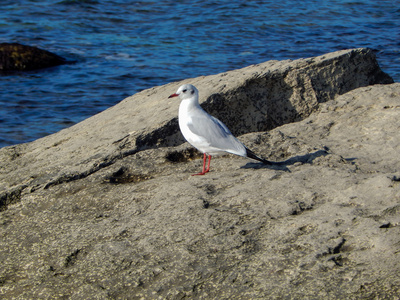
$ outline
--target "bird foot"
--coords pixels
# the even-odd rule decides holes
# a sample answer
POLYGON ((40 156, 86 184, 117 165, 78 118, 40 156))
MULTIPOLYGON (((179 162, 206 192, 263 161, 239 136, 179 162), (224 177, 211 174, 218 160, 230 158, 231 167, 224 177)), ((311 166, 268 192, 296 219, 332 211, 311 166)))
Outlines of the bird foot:
POLYGON ((192 176, 203 175, 204 175, 210 171, 208 170, 194 174, 192 174, 192 176))
POLYGON ((203 175, 207 174, 205 173, 207 172, 199 172, 201 173, 193 174, 192 175, 192 176, 203 175))

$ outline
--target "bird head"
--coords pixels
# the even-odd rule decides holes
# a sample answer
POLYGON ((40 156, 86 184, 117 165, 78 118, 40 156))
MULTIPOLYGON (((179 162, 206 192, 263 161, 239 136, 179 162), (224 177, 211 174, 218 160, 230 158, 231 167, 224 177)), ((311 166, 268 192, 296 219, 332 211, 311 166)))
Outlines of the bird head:
POLYGON ((177 97, 178 95, 181 100, 192 98, 198 96, 198 91, 196 87, 190 84, 184 84, 178 88, 177 92, 169 96, 168 98, 177 97))

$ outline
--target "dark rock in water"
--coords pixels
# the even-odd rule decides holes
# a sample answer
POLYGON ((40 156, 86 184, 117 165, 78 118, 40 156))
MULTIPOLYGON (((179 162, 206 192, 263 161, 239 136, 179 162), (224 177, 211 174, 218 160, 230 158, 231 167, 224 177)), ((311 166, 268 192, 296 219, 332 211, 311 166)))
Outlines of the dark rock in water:
POLYGON ((24 71, 33 70, 50 67, 61 65, 66 63, 65 59, 55 54, 45 50, 30 46, 23 45, 16 43, 0 43, 0 71, 24 71))

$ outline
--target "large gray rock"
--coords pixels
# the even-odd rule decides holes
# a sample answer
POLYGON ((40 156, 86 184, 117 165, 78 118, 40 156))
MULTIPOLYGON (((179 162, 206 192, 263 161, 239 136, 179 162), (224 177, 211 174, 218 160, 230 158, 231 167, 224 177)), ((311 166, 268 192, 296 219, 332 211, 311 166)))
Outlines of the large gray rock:
POLYGON ((0 215, 0 295, 6 299, 62 298, 81 299, 173 299, 191 298, 212 299, 377 299, 394 299, 400 294, 400 225, 400 164, 399 160, 400 134, 400 84, 366 86, 374 83, 391 81, 379 69, 370 51, 357 49, 306 60, 267 63, 223 74, 188 80, 199 88, 205 107, 214 114, 223 104, 234 108, 220 111, 219 117, 227 123, 235 117, 241 125, 229 124, 236 133, 247 132, 239 138, 248 146, 268 159, 283 161, 281 165, 269 167, 238 157, 228 155, 214 159, 211 172, 205 176, 189 176, 200 168, 201 162, 188 144, 183 144, 176 127, 177 102, 166 99, 182 83, 176 83, 145 91, 125 100, 118 105, 77 125, 32 143, 1 149, 1 175, 3 210, 0 215), (281 89, 271 86, 281 81, 281 89), (275 102, 282 103, 270 111, 275 102), (281 109, 282 117, 274 116, 281 109))
MULTIPOLYGON (((86 177, 126 156, 132 155, 145 149, 179 145, 185 142, 178 129, 177 115, 179 100, 167 98, 184 82, 178 82, 146 90, 126 99, 107 110, 65 130, 30 143, 3 148, 0 152, 2 167, 0 175, 0 209, 19 200, 22 189, 33 190, 86 177)), ((268 130, 284 124, 300 120, 317 110, 320 104, 358 87, 381 83, 390 83, 394 81, 380 69, 372 51, 368 49, 355 49, 336 52, 313 58, 290 61, 272 61, 216 75, 185 80, 197 86, 200 91, 200 100, 207 111, 221 119, 235 135, 268 130)))

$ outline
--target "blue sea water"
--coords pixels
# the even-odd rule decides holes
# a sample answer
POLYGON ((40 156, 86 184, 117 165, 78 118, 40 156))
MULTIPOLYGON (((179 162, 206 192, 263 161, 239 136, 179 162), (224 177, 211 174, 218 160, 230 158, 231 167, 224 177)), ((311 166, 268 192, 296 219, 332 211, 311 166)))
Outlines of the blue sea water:
POLYGON ((15 42, 39 47, 58 54, 76 63, 38 71, 0 75, 0 147, 33 140, 72 125, 117 103, 126 97, 144 89, 182 79, 227 71, 270 60, 294 59, 314 56, 346 48, 367 47, 374 49, 382 69, 399 82, 400 76, 400 1, 370 1, 344 0, 322 1, 311 0, 297 1, 289 0, 275 1, 212 1, 204 0, 186 1, 58 0, 2 0, 0 12, 0 42, 15 42))

